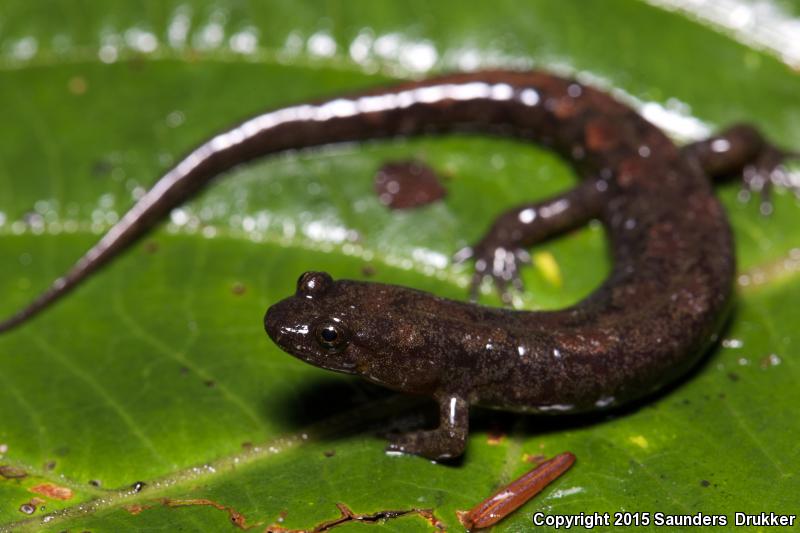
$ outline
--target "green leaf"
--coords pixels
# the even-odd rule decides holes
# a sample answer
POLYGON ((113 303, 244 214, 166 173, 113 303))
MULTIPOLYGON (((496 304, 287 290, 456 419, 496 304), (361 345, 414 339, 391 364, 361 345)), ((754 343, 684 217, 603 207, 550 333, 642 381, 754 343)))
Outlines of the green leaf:
MULTIPOLYGON (((210 531, 274 524, 306 529, 339 516, 336 503, 366 515, 386 510, 430 509, 449 530, 459 530, 454 511, 468 508, 532 466, 523 458, 572 450, 578 458, 577 466, 496 529, 526 532, 533 511, 562 514, 623 511, 678 514, 796 513, 798 434, 798 251, 798 205, 791 193, 777 192, 773 217, 760 217, 756 205, 737 202, 735 183, 719 190, 736 233, 740 278, 738 305, 721 343, 694 374, 650 403, 608 417, 552 418, 478 412, 464 462, 446 467, 415 457, 388 457, 377 433, 391 423, 419 423, 419 405, 351 379, 312 368, 280 352, 264 335, 260 319, 268 305, 291 293, 299 272, 323 268, 335 276, 397 283, 464 299, 470 269, 449 264, 450 253, 479 237, 496 214, 522 200, 554 195, 575 183, 570 168, 549 152, 516 141, 475 136, 450 136, 341 146, 284 155, 236 169, 173 215, 171 221, 37 320, 0 338, 0 468, 0 527, 20 531, 210 531), (372 174, 384 161, 414 156, 444 175, 449 196, 437 204, 410 212, 388 212, 372 193, 372 174), (37 507, 30 517, 20 507, 33 500, 37 507)), ((576 73, 668 120, 677 138, 740 120, 752 121, 786 147, 800 147, 800 76, 771 54, 743 45, 702 21, 641 2, 596 0, 577 2, 230 2, 55 2, 7 0, 0 7, 0 313, 10 314, 34 296, 81 255, 157 176, 189 149, 221 128, 263 109, 436 72, 481 66, 533 66, 576 73)), ((577 302, 599 284, 609 269, 603 231, 593 225, 535 248, 539 261, 524 273, 527 289, 519 306, 554 308, 577 302)), ((431 523, 416 513, 380 522, 385 531, 431 531, 431 523)), ((365 529, 349 522, 340 531, 365 529)))

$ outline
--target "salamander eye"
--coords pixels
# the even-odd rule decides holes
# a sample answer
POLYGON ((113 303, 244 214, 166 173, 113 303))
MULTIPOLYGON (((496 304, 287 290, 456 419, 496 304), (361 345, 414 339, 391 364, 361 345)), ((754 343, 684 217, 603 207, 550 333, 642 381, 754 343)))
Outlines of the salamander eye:
POLYGON ((344 326, 340 324, 326 321, 320 324, 316 329, 316 338, 321 347, 331 352, 338 352, 346 348, 349 342, 349 334, 344 326))
POLYGON ((333 285, 333 281, 329 273, 309 271, 304 273, 298 278, 297 285, 297 294, 310 299, 325 293, 333 285))

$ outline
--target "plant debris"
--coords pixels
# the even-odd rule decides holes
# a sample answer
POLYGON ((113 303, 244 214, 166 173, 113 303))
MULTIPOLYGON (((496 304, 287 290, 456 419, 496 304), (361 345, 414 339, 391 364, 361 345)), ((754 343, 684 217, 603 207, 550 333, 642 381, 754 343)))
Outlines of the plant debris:
POLYGON ((435 528, 440 531, 446 531, 444 524, 436 517, 431 509, 387 510, 377 512, 370 514, 356 514, 348 507, 342 503, 337 503, 336 505, 342 515, 338 518, 323 522, 309 529, 289 529, 277 524, 272 524, 265 529, 263 533, 321 533, 332 529, 340 525, 351 522, 376 523, 382 522, 386 520, 413 514, 419 515, 427 521, 435 528))

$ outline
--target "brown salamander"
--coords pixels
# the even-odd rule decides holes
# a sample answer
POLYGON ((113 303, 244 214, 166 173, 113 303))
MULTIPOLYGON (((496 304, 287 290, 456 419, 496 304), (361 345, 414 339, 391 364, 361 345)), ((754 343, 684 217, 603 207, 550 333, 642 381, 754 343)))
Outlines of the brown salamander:
POLYGON ((529 412, 574 412, 606 408, 639 398, 684 374, 714 339, 730 305, 735 266, 731 232, 723 209, 712 193, 710 178, 743 173, 753 188, 764 189, 785 154, 768 144, 754 128, 738 124, 714 138, 680 148, 627 106, 596 89, 543 72, 489 71, 450 75, 335 99, 282 108, 253 117, 203 143, 163 176, 65 275, 30 305, 0 324, 0 332, 21 324, 49 306, 128 247, 220 173, 242 163, 272 153, 339 142, 456 131, 507 135, 531 140, 554 149, 572 162, 583 180, 573 190, 552 199, 521 205, 501 215, 478 245, 460 252, 459 259, 475 260, 474 288, 485 277, 491 277, 505 296, 509 285, 520 287, 518 272, 527 247, 598 218, 608 230, 614 267, 603 285, 578 304, 559 311, 534 312, 485 307, 446 299, 400 286, 332 279, 323 272, 307 272, 300 277, 295 295, 269 308, 264 323, 269 336, 285 351, 322 368, 358 375, 392 389, 435 397, 440 406, 440 426, 435 430, 411 432, 392 439, 388 449, 439 459, 462 454, 468 430, 468 407, 475 404, 529 412))

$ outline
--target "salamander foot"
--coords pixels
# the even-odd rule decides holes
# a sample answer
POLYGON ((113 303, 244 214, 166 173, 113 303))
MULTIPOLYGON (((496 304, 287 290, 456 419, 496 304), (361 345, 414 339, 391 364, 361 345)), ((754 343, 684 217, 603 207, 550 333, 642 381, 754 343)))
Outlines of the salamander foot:
POLYGON ((523 282, 520 276, 520 271, 523 265, 530 264, 531 257, 527 250, 520 248, 507 248, 503 246, 487 244, 485 239, 475 246, 463 248, 455 254, 454 259, 455 263, 462 263, 469 259, 474 259, 475 270, 470 283, 470 298, 473 302, 477 301, 482 282, 486 279, 492 279, 504 305, 511 305, 513 296, 511 289, 521 292, 524 288, 523 282))
POLYGON ((385 449, 389 452, 397 452, 422 456, 434 460, 448 460, 462 455, 466 445, 466 433, 439 428, 434 430, 425 430, 393 435, 389 436, 389 443, 385 449))
POLYGON ((800 198, 800 183, 793 181, 785 165, 785 160, 800 159, 800 152, 785 151, 767 143, 752 164, 745 166, 742 171, 742 187, 738 196, 739 200, 743 202, 749 201, 753 195, 759 195, 760 199, 759 210, 762 215, 767 216, 773 212, 772 191, 774 186, 784 187, 790 190, 800 198))
POLYGON ((468 417, 469 405, 461 396, 453 394, 443 394, 437 398, 440 409, 439 417, 440 421, 438 428, 433 430, 424 430, 392 435, 389 436, 388 452, 397 452, 418 455, 434 460, 445 460, 461 456, 466 446, 469 422, 468 417))

